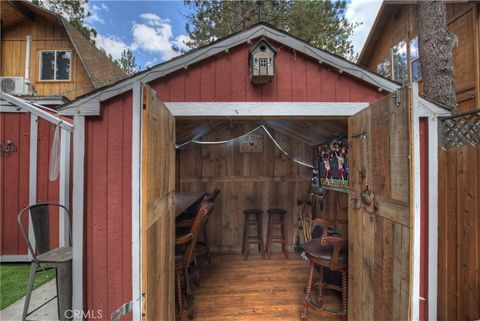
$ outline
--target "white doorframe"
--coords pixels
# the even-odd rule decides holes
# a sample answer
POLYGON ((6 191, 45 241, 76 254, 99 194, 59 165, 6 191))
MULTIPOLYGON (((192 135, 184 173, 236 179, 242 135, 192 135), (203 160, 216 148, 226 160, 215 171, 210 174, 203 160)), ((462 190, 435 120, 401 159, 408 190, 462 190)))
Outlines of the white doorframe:
MULTIPOLYGON (((438 256, 438 116, 450 114, 447 111, 420 97, 418 93, 418 84, 413 82, 412 86, 413 108, 412 112, 413 148, 413 178, 415 182, 420 182, 420 139, 419 130, 420 118, 424 117, 428 117, 428 142, 429 176, 428 189, 429 193, 428 234, 428 315, 430 320, 437 320, 438 256)), ((414 208, 414 222, 412 222, 413 244, 411 247, 414 251, 411 253, 412 261, 412 287, 411 316, 412 320, 419 320, 420 280, 420 187, 420 183, 415 183, 413 200, 414 208)))
POLYGON ((133 320, 141 320, 142 296, 142 276, 141 259, 142 255, 141 250, 142 250, 141 215, 141 153, 142 133, 141 134, 142 123, 143 87, 140 81, 135 81, 133 87, 132 96, 132 186, 132 297, 133 305, 132 309, 133 315, 133 320))

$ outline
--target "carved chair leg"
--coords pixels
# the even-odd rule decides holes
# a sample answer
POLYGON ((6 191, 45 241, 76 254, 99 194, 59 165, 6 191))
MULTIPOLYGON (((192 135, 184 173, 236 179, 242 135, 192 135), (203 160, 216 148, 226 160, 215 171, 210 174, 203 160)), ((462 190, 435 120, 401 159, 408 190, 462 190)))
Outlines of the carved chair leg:
POLYGON ((177 313, 180 314, 183 312, 183 304, 182 291, 182 287, 181 274, 179 270, 177 270, 176 273, 176 281, 175 279, 176 284, 176 288, 177 304, 177 313))
POLYGON ((324 302, 323 297, 323 291, 325 286, 324 277, 324 267, 322 266, 320 266, 319 274, 318 291, 318 296, 317 301, 319 306, 323 306, 324 302))
POLYGON ((347 320, 348 306, 348 292, 347 277, 347 273, 346 271, 342 271, 342 298, 343 308, 345 316, 344 315, 344 320, 347 320))
POLYGON ((308 320, 308 308, 310 300, 310 298, 312 290, 313 278, 314 270, 315 268, 313 263, 310 263, 310 267, 309 278, 308 276, 306 291, 304 303, 304 308, 301 316, 302 320, 308 320))

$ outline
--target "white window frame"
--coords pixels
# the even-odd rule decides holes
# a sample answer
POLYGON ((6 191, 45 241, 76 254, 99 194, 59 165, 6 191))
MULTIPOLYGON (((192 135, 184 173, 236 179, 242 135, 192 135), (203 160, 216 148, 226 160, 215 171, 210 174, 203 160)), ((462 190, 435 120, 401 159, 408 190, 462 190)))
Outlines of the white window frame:
POLYGON ((419 49, 418 36, 416 36, 414 37, 408 41, 409 62, 409 65, 411 77, 411 82, 418 82, 423 80, 423 76, 421 72, 421 63, 420 66, 420 78, 416 80, 414 80, 413 73, 413 63, 418 61, 419 63, 420 61, 420 56, 419 49), (411 48, 411 44, 416 38, 417 40, 417 46, 418 54, 418 58, 414 59, 412 59, 411 48))
POLYGON ((39 81, 46 82, 54 82, 71 81, 72 79, 72 67, 73 57, 72 50, 68 49, 56 49, 52 50, 40 50, 39 53, 39 81), (58 51, 65 52, 70 52, 69 78, 67 79, 56 79, 57 53, 58 51), (55 65, 54 72, 54 79, 42 79, 42 74, 43 62, 42 57, 44 56, 41 54, 45 52, 54 52, 55 65))

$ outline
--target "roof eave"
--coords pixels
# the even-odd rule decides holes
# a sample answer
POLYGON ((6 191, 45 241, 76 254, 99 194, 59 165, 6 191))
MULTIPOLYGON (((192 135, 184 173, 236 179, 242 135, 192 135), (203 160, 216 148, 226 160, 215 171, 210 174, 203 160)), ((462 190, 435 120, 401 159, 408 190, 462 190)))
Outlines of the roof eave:
POLYGON ((161 64, 145 72, 141 73, 100 90, 63 105, 59 111, 63 115, 99 115, 100 111, 100 102, 130 90, 132 89, 135 82, 148 83, 152 81, 165 76, 173 72, 191 65, 255 38, 260 37, 266 37, 276 42, 281 43, 317 60, 321 63, 328 64, 342 72, 349 74, 374 86, 382 90, 386 90, 391 92, 401 87, 398 84, 366 69, 356 64, 317 48, 293 36, 264 24, 260 24, 207 46, 161 64))

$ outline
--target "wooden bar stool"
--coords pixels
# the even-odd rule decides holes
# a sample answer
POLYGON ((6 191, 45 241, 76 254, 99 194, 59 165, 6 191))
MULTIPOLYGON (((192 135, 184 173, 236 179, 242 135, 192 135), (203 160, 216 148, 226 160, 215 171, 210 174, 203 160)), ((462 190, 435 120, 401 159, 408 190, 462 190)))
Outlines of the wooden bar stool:
POLYGON ((250 248, 250 244, 258 244, 258 249, 264 259, 265 255, 264 251, 263 230, 263 226, 262 217, 263 211, 259 209, 247 209, 243 211, 245 215, 243 235, 242 248, 242 252, 246 261, 248 258, 250 248), (256 227, 257 235, 251 235, 251 227, 256 227))
POLYGON ((271 257, 272 243, 278 243, 282 244, 282 250, 284 254, 286 259, 288 259, 287 237, 286 222, 286 215, 287 211, 283 209, 277 208, 273 208, 266 211, 269 213, 268 222, 267 242, 266 249, 269 260, 271 257), (273 230, 276 225, 280 227, 280 235, 273 235, 274 231, 273 230))

